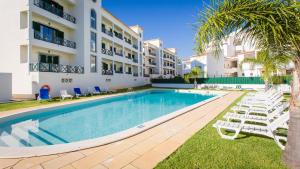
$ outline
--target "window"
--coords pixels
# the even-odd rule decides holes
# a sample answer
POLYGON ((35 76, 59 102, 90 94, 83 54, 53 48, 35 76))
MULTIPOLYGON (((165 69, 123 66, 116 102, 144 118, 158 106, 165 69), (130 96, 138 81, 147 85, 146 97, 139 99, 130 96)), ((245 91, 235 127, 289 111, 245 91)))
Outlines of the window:
POLYGON ((91 46, 91 51, 93 52, 97 52, 97 37, 96 33, 92 32, 91 33, 91 40, 90 44, 91 42, 90 46, 91 44, 90 48, 91 46))
POLYGON ((58 56, 54 56, 42 54, 41 53, 39 57, 39 61, 40 63, 55 64, 59 64, 59 57, 58 56))
POLYGON ((64 33, 63 32, 53 28, 47 26, 39 23, 37 22, 33 22, 33 27, 35 36, 46 41, 55 43, 62 44, 63 42, 64 37, 64 33))
POLYGON ((96 12, 93 8, 91 11, 91 15, 90 20, 91 18, 90 23, 91 21, 90 25, 91 23, 91 28, 97 29, 97 20, 96 22, 97 16, 96 12))
POLYGON ((97 57, 93 55, 91 55, 90 62, 90 71, 93 72, 97 72, 97 57))

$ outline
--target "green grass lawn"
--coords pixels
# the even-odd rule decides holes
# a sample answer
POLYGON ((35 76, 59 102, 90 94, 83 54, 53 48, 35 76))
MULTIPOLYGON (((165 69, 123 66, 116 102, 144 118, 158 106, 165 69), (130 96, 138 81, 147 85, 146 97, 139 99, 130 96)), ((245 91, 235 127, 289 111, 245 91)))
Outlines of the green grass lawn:
POLYGON ((274 140, 260 137, 241 134, 238 139, 232 141, 230 140, 221 139, 216 130, 212 126, 218 119, 222 119, 223 116, 240 98, 223 112, 214 120, 209 123, 206 127, 199 131, 176 151, 165 160, 158 164, 157 169, 161 169, 165 168, 172 169, 196 169, 200 168, 207 169, 220 169, 218 168, 227 169, 276 169, 287 168, 281 160, 282 152, 280 148, 276 144, 274 140))
MULTIPOLYGON (((34 100, 22 101, 18 102, 4 103, 0 104, 0 112, 5 111, 18 109, 25 108, 33 107, 38 106, 46 105, 50 104, 59 103, 67 101, 71 101, 70 99, 64 100, 63 101, 58 98, 55 98, 49 101, 40 101, 34 100)), ((149 86, 140 86, 142 87, 138 87, 132 88, 132 91, 134 91, 148 89, 151 87, 149 86)), ((116 93, 121 93, 126 92, 129 90, 127 89, 120 89, 119 91, 118 89, 116 93)), ((89 97, 94 97, 92 96, 86 96, 88 97, 84 97, 73 99, 74 100, 83 99, 89 97)))

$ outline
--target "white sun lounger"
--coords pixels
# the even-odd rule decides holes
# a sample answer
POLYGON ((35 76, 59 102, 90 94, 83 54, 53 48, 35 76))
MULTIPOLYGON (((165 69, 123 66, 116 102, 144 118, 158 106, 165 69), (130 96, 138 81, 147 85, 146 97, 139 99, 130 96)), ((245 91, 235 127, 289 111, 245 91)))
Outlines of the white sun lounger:
POLYGON ((95 90, 94 88, 90 87, 87 89, 87 93, 93 95, 98 95, 102 93, 100 92, 95 90))
POLYGON ((67 90, 62 90, 60 91, 61 99, 64 100, 66 98, 71 98, 72 100, 73 96, 67 93, 67 90))
POLYGON ((217 130, 217 131, 221 137, 225 139, 234 140, 240 133, 241 132, 253 134, 262 135, 268 137, 273 138, 277 144, 281 149, 284 149, 284 146, 281 141, 282 140, 286 141, 287 139, 286 137, 277 135, 275 131, 279 128, 283 128, 287 129, 288 127, 287 122, 288 124, 289 116, 289 112, 284 112, 286 113, 282 113, 279 117, 275 119, 266 126, 259 125, 253 124, 248 124, 244 122, 246 121, 238 122, 231 122, 219 120, 213 125, 217 130), (234 132, 234 135, 227 135, 222 132, 222 129, 228 130, 234 132))
POLYGON ((269 112, 266 112, 258 114, 252 115, 248 112, 244 114, 233 113, 231 112, 227 113, 224 117, 227 121, 236 120, 247 122, 254 122, 263 124, 267 125, 269 124, 285 112, 283 111, 289 107, 289 103, 285 103, 269 112))
POLYGON ((236 111, 244 111, 250 109, 263 109, 272 108, 277 105, 281 104, 281 103, 284 99, 282 95, 281 97, 280 97, 276 99, 260 103, 258 101, 257 103, 249 102, 248 103, 244 102, 240 103, 242 102, 237 103, 237 106, 234 106, 232 109, 236 111))

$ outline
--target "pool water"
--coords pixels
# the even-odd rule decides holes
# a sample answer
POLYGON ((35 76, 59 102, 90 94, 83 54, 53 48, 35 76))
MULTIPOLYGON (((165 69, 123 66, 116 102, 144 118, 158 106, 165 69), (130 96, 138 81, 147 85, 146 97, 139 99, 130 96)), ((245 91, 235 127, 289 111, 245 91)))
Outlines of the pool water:
POLYGON ((211 98, 213 96, 189 93, 183 93, 172 90, 148 90, 150 91, 137 92, 120 96, 74 104, 47 109, 30 112, 20 116, 10 117, 0 119, 0 147, 30 147, 61 144, 69 143, 97 138, 117 133, 144 123, 183 108, 211 98))

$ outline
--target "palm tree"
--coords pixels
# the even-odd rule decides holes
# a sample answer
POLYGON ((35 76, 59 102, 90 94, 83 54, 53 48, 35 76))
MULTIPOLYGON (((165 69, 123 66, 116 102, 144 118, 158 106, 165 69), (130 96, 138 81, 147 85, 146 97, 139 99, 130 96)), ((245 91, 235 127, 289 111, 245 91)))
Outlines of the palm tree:
POLYGON ((285 66, 290 62, 292 58, 289 56, 282 55, 276 56, 272 56, 270 53, 270 51, 259 51, 256 57, 246 58, 240 63, 240 66, 241 68, 244 63, 249 63, 256 66, 261 66, 262 68, 262 77, 265 83, 265 90, 268 90, 269 88, 269 84, 272 83, 272 77, 275 72, 279 69, 284 67, 285 66))
POLYGON ((211 47, 216 56, 221 51, 222 41, 225 38, 232 32, 237 32, 237 38, 248 41, 258 49, 262 51, 271 51, 276 54, 272 56, 293 56, 293 62, 295 66, 293 76, 291 98, 289 129, 288 134, 288 139, 283 157, 284 161, 292 168, 299 168, 300 166, 300 109, 300 3, 296 0, 212 0, 211 5, 207 5, 200 14, 197 25, 196 44, 196 48, 199 53, 204 52, 207 47, 211 47))
POLYGON ((192 68, 191 72, 185 75, 184 78, 187 83, 191 82, 189 80, 189 79, 194 78, 194 82, 195 81, 197 77, 198 79, 203 73, 202 69, 199 67, 195 67, 193 68, 192 68))

